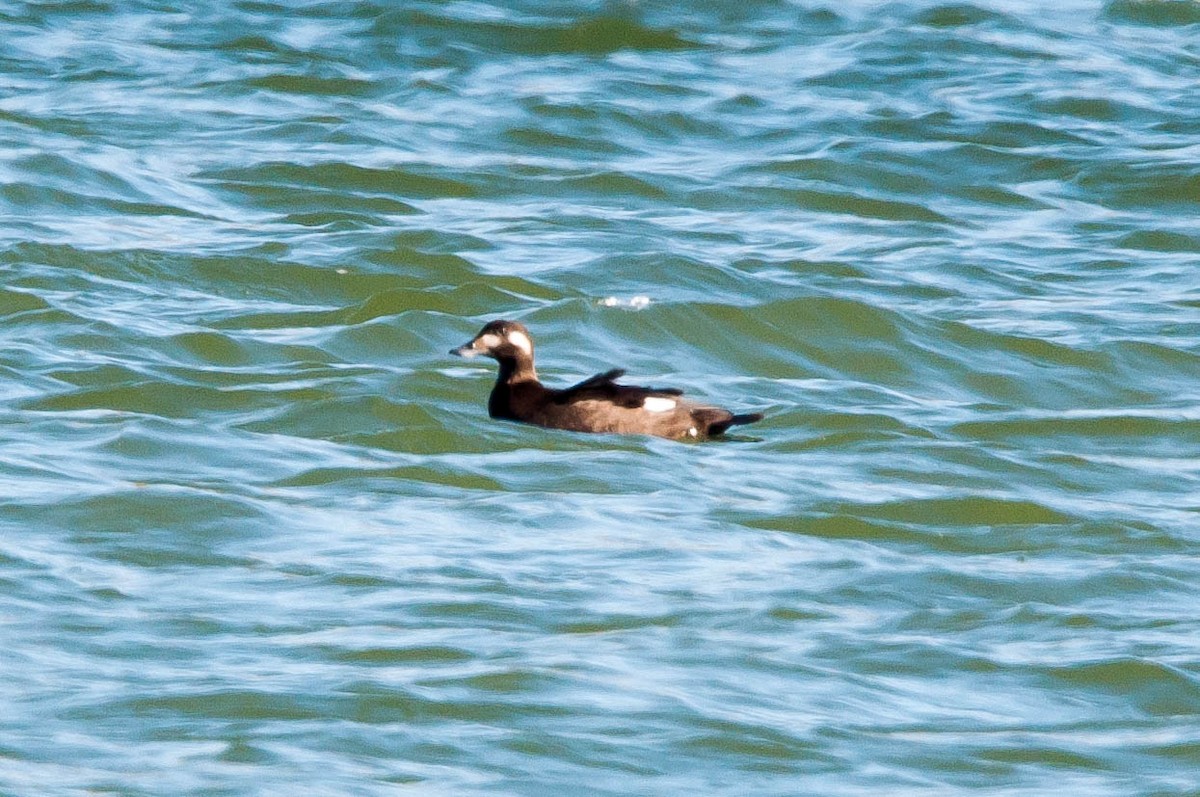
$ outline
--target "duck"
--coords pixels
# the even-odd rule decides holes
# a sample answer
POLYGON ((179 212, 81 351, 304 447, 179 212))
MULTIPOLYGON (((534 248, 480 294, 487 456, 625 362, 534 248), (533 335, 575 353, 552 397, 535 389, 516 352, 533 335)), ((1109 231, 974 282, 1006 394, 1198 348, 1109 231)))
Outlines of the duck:
POLYGON ((617 380, 626 373, 624 369, 614 369, 597 374, 569 387, 558 389, 546 387, 539 380, 535 369, 533 340, 529 330, 518 321, 495 320, 486 324, 475 337, 463 345, 450 350, 450 354, 470 358, 482 355, 496 360, 499 365, 498 377, 489 397, 488 410, 490 417, 548 428, 580 432, 648 435, 678 440, 699 440, 720 436, 733 426, 753 423, 762 419, 762 413, 736 414, 729 410, 685 400, 680 389, 646 387, 618 384, 617 380))

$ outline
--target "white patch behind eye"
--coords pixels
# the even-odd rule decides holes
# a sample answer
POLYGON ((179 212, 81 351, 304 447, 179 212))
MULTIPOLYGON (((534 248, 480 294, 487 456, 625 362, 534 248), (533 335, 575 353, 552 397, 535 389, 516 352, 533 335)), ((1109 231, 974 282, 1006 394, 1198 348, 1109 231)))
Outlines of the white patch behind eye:
POLYGON ((532 356, 532 343, 529 337, 519 330, 512 330, 507 335, 507 339, 509 343, 528 354, 532 356))
POLYGON ((500 345, 501 340, 499 336, 489 333, 484 335, 479 339, 485 349, 490 350, 495 348, 500 345))
POLYGON ((677 406, 677 402, 672 399, 662 397, 650 396, 643 400, 642 408, 650 412, 666 412, 672 410, 677 406))

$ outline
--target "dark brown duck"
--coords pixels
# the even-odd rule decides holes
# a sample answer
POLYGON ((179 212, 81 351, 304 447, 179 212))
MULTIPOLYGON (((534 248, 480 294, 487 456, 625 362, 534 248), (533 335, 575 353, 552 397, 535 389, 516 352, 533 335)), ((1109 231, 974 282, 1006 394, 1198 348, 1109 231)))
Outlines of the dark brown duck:
POLYGON ((625 371, 617 369, 596 375, 565 389, 547 388, 539 382, 534 366, 532 339, 527 329, 519 322, 499 320, 488 323, 470 342, 451 350, 452 354, 464 357, 489 356, 499 362, 498 379, 489 397, 488 410, 491 417, 527 423, 544 427, 583 432, 652 435, 675 439, 699 439, 723 434, 730 426, 753 423, 763 417, 759 413, 735 414, 725 409, 693 403, 682 399, 679 389, 641 387, 616 384, 625 371))

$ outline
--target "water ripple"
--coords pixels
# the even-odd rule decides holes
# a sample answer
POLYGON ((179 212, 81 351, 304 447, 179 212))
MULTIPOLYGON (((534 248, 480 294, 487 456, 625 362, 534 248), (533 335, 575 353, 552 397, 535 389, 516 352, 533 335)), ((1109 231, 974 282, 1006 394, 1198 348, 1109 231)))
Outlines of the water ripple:
POLYGON ((0 6, 0 138, 1 352, 0 641, 14 664, 0 688, 2 793, 275 793, 301 782, 320 793, 392 794, 399 785, 453 794, 634 793, 840 794, 1076 791, 1104 795, 1183 793, 1193 788, 1199 665, 1193 585, 1200 518, 1197 238, 1195 3, 1157 0, 1065 4, 921 1, 846 5, 621 3, 344 5, 305 1, 136 6, 94 2, 0 6), (494 317, 521 318, 536 334, 542 379, 557 386, 618 366, 631 382, 679 386, 695 397, 768 416, 736 437, 704 445, 567 434, 493 421, 485 413, 495 366, 445 355, 494 317))

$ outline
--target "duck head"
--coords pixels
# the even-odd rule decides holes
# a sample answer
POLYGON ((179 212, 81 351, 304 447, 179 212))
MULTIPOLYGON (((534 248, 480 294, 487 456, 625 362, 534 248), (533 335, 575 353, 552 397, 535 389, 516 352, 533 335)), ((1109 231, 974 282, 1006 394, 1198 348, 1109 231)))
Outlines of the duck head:
POLYGON ((450 350, 451 354, 468 358, 480 355, 488 356, 502 363, 507 362, 527 364, 532 368, 533 346, 531 337, 525 326, 516 321, 497 320, 489 323, 468 343, 450 350))

